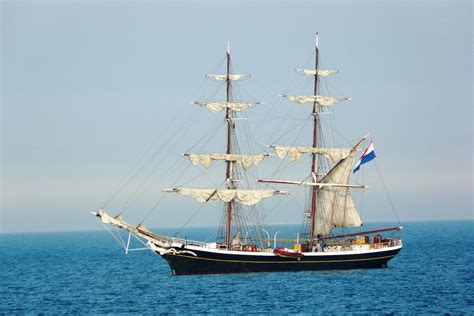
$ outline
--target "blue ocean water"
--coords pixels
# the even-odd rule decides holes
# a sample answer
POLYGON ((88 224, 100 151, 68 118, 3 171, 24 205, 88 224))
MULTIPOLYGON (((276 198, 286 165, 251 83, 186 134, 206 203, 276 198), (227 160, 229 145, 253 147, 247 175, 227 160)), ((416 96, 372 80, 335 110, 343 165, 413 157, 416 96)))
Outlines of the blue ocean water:
MULTIPOLYGON (((289 313, 310 314, 386 314, 397 313, 420 314, 446 313, 459 314, 474 314, 474 258, 473 253, 474 221, 453 222, 412 222, 404 224, 404 250, 383 269, 315 272, 234 274, 230 275, 172 276, 166 262, 150 251, 134 252, 126 255, 107 232, 44 233, 30 234, 0 234, 0 313, 50 313, 80 313, 105 314, 109 313, 234 314, 285 314, 289 313)), ((188 232, 192 236, 207 235, 207 229, 195 229, 188 232)))

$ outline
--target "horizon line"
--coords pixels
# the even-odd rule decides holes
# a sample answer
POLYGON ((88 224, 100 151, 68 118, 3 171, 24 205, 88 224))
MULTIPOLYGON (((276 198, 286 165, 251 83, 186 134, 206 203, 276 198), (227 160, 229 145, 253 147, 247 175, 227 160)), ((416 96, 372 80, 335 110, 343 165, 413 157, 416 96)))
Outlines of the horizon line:
MULTIPOLYGON (((0 232, 0 235, 17 234, 29 234, 52 233, 68 233, 91 232, 95 232, 106 231, 106 230, 97 228, 99 229, 82 229, 60 230, 51 230, 29 231, 18 231, 4 232, 0 232)), ((443 219, 425 220, 427 219, 419 220, 409 220, 403 221, 404 223, 437 222, 444 222, 467 221, 474 221, 474 218, 461 218, 459 219, 443 219)), ((272 226, 292 226, 301 225, 301 223, 275 223, 266 225, 267 227, 272 226)), ((179 230, 179 227, 151 227, 150 229, 156 230, 161 229, 175 229, 179 230)), ((216 228, 220 226, 190 226, 186 228, 216 228)), ((386 223, 390 223, 393 221, 375 221, 371 222, 366 222, 367 224, 386 223)), ((402 226, 404 224, 398 223, 402 226)), ((364 225, 360 226, 363 227, 364 225)))

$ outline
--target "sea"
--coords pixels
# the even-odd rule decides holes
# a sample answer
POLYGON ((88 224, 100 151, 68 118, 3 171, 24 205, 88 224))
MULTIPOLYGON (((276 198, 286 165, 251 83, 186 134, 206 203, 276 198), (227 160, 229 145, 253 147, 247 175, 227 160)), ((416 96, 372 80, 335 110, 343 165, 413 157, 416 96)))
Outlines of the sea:
MULTIPOLYGON (((172 276, 169 267, 161 257, 149 251, 134 251, 127 254, 115 239, 106 231, 0 234, 0 314, 230 314, 267 314, 338 315, 429 314, 474 315, 474 221, 410 222, 403 224, 404 248, 397 257, 390 261, 387 268, 363 270, 233 274, 221 275, 172 276)), ((207 235, 212 228, 194 228, 188 230, 186 238, 196 238, 207 235)), ((270 227, 289 232, 298 230, 298 226, 270 227)))

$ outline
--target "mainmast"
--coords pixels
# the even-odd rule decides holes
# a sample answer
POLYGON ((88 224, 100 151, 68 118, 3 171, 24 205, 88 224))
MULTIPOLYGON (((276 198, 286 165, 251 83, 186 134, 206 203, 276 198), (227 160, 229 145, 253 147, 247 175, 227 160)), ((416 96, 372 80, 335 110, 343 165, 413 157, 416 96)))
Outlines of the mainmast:
MULTIPOLYGON (((312 247, 314 240, 315 215, 316 207, 316 203, 317 187, 312 187, 311 192, 311 206, 310 219, 311 221, 309 239, 310 244, 312 247)), ((313 104, 313 108, 312 112, 313 118, 313 142, 312 147, 317 148, 317 135, 319 116, 317 110, 317 104, 316 99, 313 104)), ((314 87, 314 96, 319 95, 317 94, 318 82, 318 63, 319 53, 318 49, 319 39, 319 35, 320 34, 316 33, 315 62, 314 87)), ((312 152, 312 159, 311 170, 313 181, 317 183, 317 154, 312 152)))
POLYGON ((339 96, 324 96, 318 94, 318 82, 320 77, 325 77, 339 72, 338 70, 320 69, 319 64, 319 36, 316 32, 315 59, 315 65, 313 69, 296 68, 292 69, 297 72, 314 78, 313 95, 280 95, 290 101, 301 105, 307 104, 312 106, 313 128, 313 139, 311 147, 291 146, 285 146, 274 144, 270 146, 281 160, 287 157, 290 162, 297 161, 303 154, 311 154, 311 181, 300 180, 260 179, 259 182, 268 183, 299 185, 310 186, 309 233, 308 242, 313 245, 317 234, 329 235, 334 227, 356 227, 361 226, 362 222, 352 199, 349 189, 366 188, 365 186, 350 184, 351 173, 356 153, 362 145, 364 138, 352 148, 337 148, 321 147, 317 140, 321 138, 319 134, 322 130, 319 116, 321 109, 331 107, 342 101, 348 100, 351 98, 339 96), (318 162, 322 155, 333 167, 323 175, 318 170, 318 162))
MULTIPOLYGON (((232 133, 233 125, 231 116, 232 112, 228 106, 226 110, 227 132, 227 148, 226 152, 229 156, 232 152, 232 133)), ((231 102, 231 93, 230 70, 230 44, 228 44, 226 55, 226 102, 231 102)), ((226 236, 225 241, 228 249, 230 249, 231 243, 231 226, 232 220, 233 202, 229 201, 227 204, 227 215, 226 232, 226 236)), ((233 178, 233 162, 229 160, 226 163, 226 173, 227 189, 234 189, 233 178)))

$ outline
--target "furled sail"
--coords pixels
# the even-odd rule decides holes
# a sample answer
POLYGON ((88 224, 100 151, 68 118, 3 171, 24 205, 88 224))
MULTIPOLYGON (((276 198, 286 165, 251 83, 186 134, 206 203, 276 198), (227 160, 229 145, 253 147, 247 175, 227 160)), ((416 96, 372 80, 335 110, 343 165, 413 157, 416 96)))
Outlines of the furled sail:
POLYGON ((246 170, 253 166, 260 164, 264 157, 269 155, 261 154, 248 155, 234 154, 210 153, 212 154, 186 154, 193 165, 202 164, 204 167, 209 168, 213 160, 218 160, 231 161, 235 162, 240 165, 246 170))
POLYGON ((335 74, 341 72, 338 70, 323 70, 317 69, 319 70, 310 69, 294 68, 293 70, 296 72, 302 73, 306 75, 313 75, 313 76, 317 74, 318 76, 322 76, 323 77, 328 76, 332 74, 335 74))
POLYGON ((283 159, 288 156, 289 161, 293 162, 297 160, 304 154, 310 153, 321 154, 326 158, 334 163, 346 157, 351 153, 351 149, 341 148, 328 148, 302 147, 280 146, 271 146, 274 150, 279 159, 283 159))
POLYGON ((117 216, 113 217, 106 213, 105 210, 101 209, 94 214, 99 217, 100 217, 102 222, 105 224, 110 224, 114 226, 116 226, 120 228, 126 229, 132 232, 136 232, 138 230, 137 229, 126 222, 119 216, 117 216))
POLYGON ((234 81, 240 80, 244 80, 250 77, 252 75, 248 74, 228 74, 230 75, 222 74, 206 74, 205 76, 210 79, 218 81, 224 81, 228 79, 234 81))
POLYGON ((240 111, 248 109, 256 106, 262 103, 258 102, 213 102, 201 101, 197 101, 193 103, 204 107, 205 107, 211 112, 218 112, 228 108, 233 111, 240 111))
POLYGON ((242 204, 251 206, 256 204, 264 198, 268 198, 276 194, 280 193, 280 191, 270 190, 253 190, 231 189, 205 189, 183 188, 171 189, 170 192, 176 192, 180 194, 185 196, 189 196, 193 198, 197 201, 203 203, 214 200, 220 200, 226 202, 234 201, 242 204))
MULTIPOLYGON (((327 235, 331 232, 333 227, 357 227, 362 225, 362 221, 353 201, 350 191, 348 187, 329 187, 323 187, 317 191, 317 198, 316 200, 318 204, 314 231, 319 234, 327 235)), ((349 184, 352 169, 355 159, 355 155, 363 142, 361 141, 355 146, 350 155, 337 163, 320 181, 322 183, 330 183, 349 184)))
POLYGON ((337 103, 342 101, 349 100, 351 99, 347 97, 341 97, 337 96, 335 97, 321 96, 315 95, 317 96, 309 96, 287 95, 283 95, 281 96, 291 101, 296 103, 303 104, 313 103, 315 102, 323 106, 332 106, 337 103))

